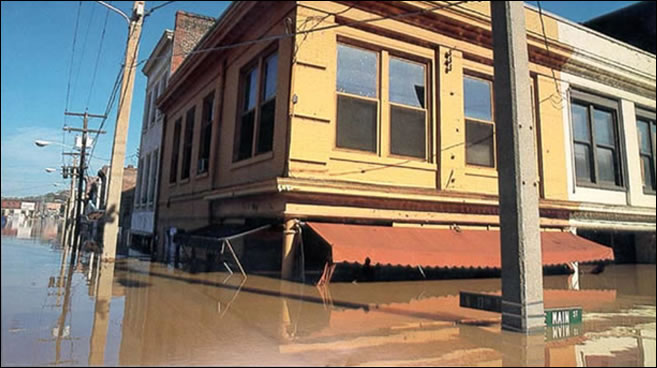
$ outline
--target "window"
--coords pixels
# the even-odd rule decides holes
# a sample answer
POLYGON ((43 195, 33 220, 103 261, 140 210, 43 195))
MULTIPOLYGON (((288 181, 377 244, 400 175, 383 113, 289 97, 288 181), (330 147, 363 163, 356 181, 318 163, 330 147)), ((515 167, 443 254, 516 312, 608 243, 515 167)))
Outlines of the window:
POLYGON ((154 93, 149 93, 150 97, 149 110, 150 123, 151 127, 155 122, 156 118, 156 107, 155 102, 157 98, 157 92, 158 94, 157 86, 157 84, 154 88, 154 93))
POLYGON ((571 111, 576 175, 578 184, 604 186, 623 186, 619 158, 617 130, 617 102, 577 91, 572 91, 571 111))
POLYGON ((145 103, 144 110, 144 121, 142 127, 142 133, 146 132, 149 125, 150 119, 149 113, 150 111, 151 96, 151 92, 148 92, 145 103))
POLYGON ((472 165, 487 167, 495 167, 495 134, 492 103, 492 83, 489 81, 469 76, 464 76, 464 109, 466 121, 466 163, 472 165))
POLYGON ((214 91, 204 98, 203 103, 202 113, 201 130, 199 150, 197 169, 198 174, 206 173, 208 170, 210 152, 210 148, 212 137, 212 128, 214 113, 214 91))
POLYGON ((270 152, 273 147, 273 140, 277 83, 277 54, 273 53, 264 57, 260 57, 248 68, 241 74, 241 106, 235 133, 233 162, 244 160, 259 154, 270 152))
POLYGON ((191 163, 192 143, 194 129, 195 107, 193 107, 187 111, 186 116, 185 133, 184 137, 183 152, 183 156, 181 176, 181 180, 188 179, 190 175, 191 163))
MULTIPOLYGON (((158 99, 163 93, 165 88, 165 79, 163 78, 159 81, 157 89, 157 95, 158 99)), ((156 107, 154 102, 155 109, 156 119, 160 119, 162 113, 159 108, 156 107)))
POLYGON ((181 132, 182 118, 179 118, 174 125, 174 129, 172 151, 171 158, 170 175, 169 179, 170 183, 175 183, 177 179, 177 172, 179 155, 180 147, 180 138, 181 132))
POLYGON ((144 159, 140 158, 138 166, 138 176, 135 191, 136 191, 135 196, 135 203, 138 207, 141 203, 141 199, 142 185, 144 173, 144 159))
POLYGON ((338 43, 337 56, 337 134, 336 147, 377 153, 378 149, 379 134, 383 130, 379 127, 384 124, 389 124, 390 132, 390 144, 387 148, 390 154, 426 159, 427 143, 428 110, 426 104, 428 100, 426 84, 427 78, 427 64, 408 60, 394 55, 385 50, 378 52, 338 43), (383 75, 379 71, 380 59, 387 65, 387 74, 383 75), (384 122, 379 118, 380 109, 390 112, 384 122), (379 91, 381 85, 388 85, 388 90, 381 92, 388 99, 381 99, 379 91))
POLYGON ((656 192, 656 164, 655 160, 656 154, 656 132, 655 113, 637 109, 637 127, 641 170, 644 192, 656 192))
POLYGON ((157 176, 158 164, 158 150, 156 149, 151 155, 151 163, 149 183, 148 192, 148 200, 147 198, 148 203, 153 203, 154 197, 155 186, 158 175, 157 176))
POLYGON ((147 203, 148 192, 148 188, 150 180, 151 172, 151 154, 148 154, 144 163, 144 171, 145 173, 143 179, 141 183, 142 187, 141 192, 141 201, 142 205, 147 203))
POLYGON ((340 44, 338 48, 337 73, 337 147, 376 152, 377 148, 378 94, 378 54, 375 52, 340 44))
POLYGON ((426 158, 426 140, 427 112, 425 104, 426 96, 426 78, 425 65, 415 63, 392 57, 389 62, 389 90, 390 112, 390 153, 421 158, 426 158))

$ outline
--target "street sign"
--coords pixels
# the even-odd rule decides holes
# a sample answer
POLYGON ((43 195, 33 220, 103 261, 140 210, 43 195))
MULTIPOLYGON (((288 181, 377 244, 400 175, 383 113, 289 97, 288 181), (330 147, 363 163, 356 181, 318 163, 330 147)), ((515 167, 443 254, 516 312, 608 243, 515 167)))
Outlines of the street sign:
POLYGON ((568 307, 566 308, 561 308, 545 309, 545 323, 547 327, 569 324, 574 324, 581 323, 582 319, 582 311, 581 307, 568 307))
POLYGON ((460 291, 460 306, 468 308, 477 309, 493 312, 501 313, 501 296, 497 295, 476 293, 470 292, 466 292, 460 291))
MULTIPOLYGON (((477 293, 460 291, 459 305, 462 307, 483 310, 493 312, 501 313, 501 307, 502 301, 500 295, 477 293)), ((545 325, 548 327, 574 324, 578 324, 582 322, 582 307, 576 307, 553 308, 545 309, 545 325)))

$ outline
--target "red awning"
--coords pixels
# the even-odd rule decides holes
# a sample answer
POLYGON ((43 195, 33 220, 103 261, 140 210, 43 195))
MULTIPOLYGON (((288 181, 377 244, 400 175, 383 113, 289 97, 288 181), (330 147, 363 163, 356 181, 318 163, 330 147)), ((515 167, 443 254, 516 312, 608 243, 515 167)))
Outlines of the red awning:
MULTIPOLYGON (((320 223, 307 223, 310 227, 332 247, 332 258, 335 263, 344 262, 363 263, 368 256, 372 264, 413 265, 453 268, 453 267, 500 268, 500 231, 433 229, 423 228, 372 226, 320 223)), ((614 259, 612 248, 607 247, 567 232, 541 232, 542 248, 542 260, 544 265, 560 265, 572 262, 586 262, 610 260, 614 259)))

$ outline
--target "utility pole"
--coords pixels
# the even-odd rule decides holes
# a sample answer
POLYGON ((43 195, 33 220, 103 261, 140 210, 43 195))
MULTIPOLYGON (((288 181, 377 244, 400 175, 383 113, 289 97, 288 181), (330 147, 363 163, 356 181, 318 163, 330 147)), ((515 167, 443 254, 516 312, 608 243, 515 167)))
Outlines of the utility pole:
POLYGON ((69 132, 73 131, 82 132, 82 141, 78 174, 78 185, 76 217, 75 234, 75 241, 71 261, 73 264, 79 246, 80 236, 80 228, 82 213, 83 185, 85 175, 86 165, 85 157, 86 153, 87 135, 90 132, 95 132, 99 134, 105 132, 88 129, 88 118, 104 118, 107 116, 101 115, 88 114, 86 111, 83 113, 77 113, 65 112, 65 115, 83 117, 83 127, 82 129, 67 127, 63 129, 69 132))
POLYGON ((102 259, 108 261, 114 260, 116 253, 118 226, 120 215, 120 203, 122 190, 126 144, 126 140, 128 132, 134 82, 136 72, 139 41, 143 22, 145 1, 134 1, 133 10, 129 25, 128 39, 123 70, 123 77, 119 102, 119 109, 115 128, 110 170, 108 178, 109 184, 103 238, 103 252, 102 259), (108 211, 112 211, 114 219, 108 222, 108 211))
POLYGON ((74 152, 67 152, 62 155, 69 155, 73 156, 73 162, 72 166, 62 166, 62 174, 64 179, 68 178, 68 172, 72 173, 71 174, 71 180, 69 193, 69 197, 66 205, 65 212, 65 220, 63 232, 62 242, 66 250, 70 244, 69 237, 70 237, 70 233, 73 229, 72 222, 74 218, 75 194, 74 196, 75 175, 74 171, 77 164, 77 157, 78 153, 74 152))
POLYGON ((532 118, 527 45, 523 2, 507 1, 490 1, 494 52, 494 89, 497 150, 500 226, 501 232, 502 328, 525 333, 544 330, 544 319, 541 244, 539 229, 538 188, 534 141, 535 133, 532 118))

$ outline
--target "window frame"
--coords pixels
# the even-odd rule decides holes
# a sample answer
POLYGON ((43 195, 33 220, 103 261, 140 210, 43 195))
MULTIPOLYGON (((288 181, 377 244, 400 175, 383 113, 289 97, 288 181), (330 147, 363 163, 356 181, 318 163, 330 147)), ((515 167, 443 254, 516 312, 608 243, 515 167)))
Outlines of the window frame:
POLYGON ((570 94, 568 103, 571 134, 571 143, 573 170, 573 174, 576 186, 588 188, 618 191, 626 191, 626 179, 623 170, 622 154, 623 150, 621 138, 621 131, 620 108, 619 101, 582 91, 583 90, 570 90, 570 94), (612 126, 614 137, 614 146, 597 142, 596 135, 594 115, 596 108, 600 111, 612 112, 612 126), (597 149, 599 147, 605 149, 612 150, 615 161, 614 174, 618 184, 606 181, 600 181, 599 177, 597 149), (589 165, 593 180, 580 179, 577 175, 577 169, 575 159, 575 144, 587 144, 590 150, 589 157, 591 161, 589 165), (586 107, 587 115, 587 123, 590 142, 577 141, 575 137, 575 131, 573 115, 573 104, 577 104, 586 107))
POLYGON ((183 133, 182 150, 182 156, 180 178, 181 181, 188 181, 192 175, 192 164, 193 146, 196 117, 196 105, 193 105, 187 109, 185 113, 185 128, 183 133))
POLYGON ((465 83, 465 79, 468 78, 483 81, 487 83, 490 91, 491 121, 489 121, 477 118, 468 117, 465 110, 465 88, 463 88, 463 107, 464 137, 464 147, 465 151, 464 160, 466 168, 473 168, 487 170, 498 170, 497 159, 497 143, 496 134, 497 132, 495 120, 495 112, 494 82, 493 77, 476 71, 464 68, 462 82, 465 83), (468 145, 467 138, 467 129, 468 121, 475 123, 490 125, 492 128, 492 166, 481 165, 470 163, 468 163, 467 154, 468 145))
POLYGON ((178 181, 178 167, 180 163, 179 154, 180 156, 180 145, 181 143, 180 136, 182 133, 182 127, 183 117, 179 116, 174 122, 172 139, 172 146, 170 166, 169 177, 169 184, 176 184, 178 181))
POLYGON ((148 193, 149 185, 151 178, 151 153, 149 153, 145 156, 144 163, 144 170, 145 174, 144 174, 142 182, 139 184, 142 186, 140 195, 141 205, 145 208, 148 204, 148 193))
POLYGON ((201 176, 207 174, 209 171, 209 166, 213 136, 212 132, 216 113, 216 97, 215 90, 213 90, 204 97, 202 101, 201 116, 198 153, 197 158, 197 164, 196 175, 201 176), (206 119, 206 108, 208 101, 210 104, 210 108, 212 112, 209 119, 206 119), (200 164, 202 159, 206 159, 207 161, 205 168, 202 172, 200 164), (206 148, 205 144, 209 134, 209 141, 206 148))
POLYGON ((280 54, 276 43, 273 43, 255 56, 252 60, 245 64, 239 71, 239 78, 238 99, 233 140, 232 164, 239 167, 254 160, 258 160, 272 156, 275 147, 276 117, 276 109, 274 115, 274 133, 272 139, 272 147, 270 151, 257 153, 257 149, 260 126, 260 119, 262 107, 265 103, 271 100, 263 101, 263 97, 265 80, 265 74, 264 69, 266 60, 275 55, 277 56, 276 83, 276 93, 273 98, 278 97, 280 60, 280 54), (251 138, 251 151, 249 156, 243 158, 239 158, 241 131, 243 117, 252 111, 254 112, 253 135, 251 138), (253 109, 248 110, 244 110, 246 99, 245 93, 246 85, 246 77, 253 69, 256 73, 256 91, 254 105, 253 109))
POLYGON ((655 168, 657 157, 657 153, 655 147, 656 143, 652 134, 653 125, 657 128, 656 113, 653 111, 639 107, 635 107, 637 139, 638 141, 638 148, 640 169, 643 173, 642 164, 643 166, 642 157, 649 157, 653 171, 652 181, 653 179, 652 188, 646 187, 645 183, 645 179, 642 174, 641 180, 642 179, 641 183, 644 195, 657 195, 657 168, 655 168), (639 126, 639 120, 648 123, 649 134, 649 138, 651 146, 651 155, 649 156, 641 151, 641 144, 638 126, 639 126))
POLYGON ((335 108, 334 117, 336 126, 334 130, 333 150, 362 155, 383 157, 427 164, 434 162, 432 152, 433 87, 432 83, 433 77, 433 60, 427 57, 414 54, 399 50, 389 46, 375 45, 348 37, 338 35, 336 45, 335 61, 336 69, 334 95, 334 104, 335 108), (340 96, 363 101, 376 103, 375 140, 375 151, 338 146, 338 100, 340 96), (337 81, 338 45, 359 49, 376 54, 376 97, 370 97, 346 92, 338 91, 337 81), (425 112, 425 134, 424 157, 414 156, 392 153, 391 149, 392 119, 392 107, 425 112), (424 109, 390 101, 390 61, 393 58, 406 62, 424 66, 425 82, 425 105, 424 109), (387 132, 388 136, 384 139, 383 134, 387 132), (384 148, 384 141, 387 142, 384 148), (387 108, 387 113, 383 113, 387 108))

